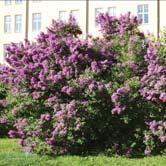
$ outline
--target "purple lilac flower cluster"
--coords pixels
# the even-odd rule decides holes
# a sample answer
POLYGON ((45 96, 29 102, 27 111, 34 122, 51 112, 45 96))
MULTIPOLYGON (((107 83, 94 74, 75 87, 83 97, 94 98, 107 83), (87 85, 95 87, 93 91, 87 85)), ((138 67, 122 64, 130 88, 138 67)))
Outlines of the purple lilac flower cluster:
POLYGON ((163 144, 163 147, 166 142, 166 121, 158 121, 154 120, 152 121, 148 123, 147 123, 149 127, 149 132, 145 135, 144 139, 144 143, 146 144, 145 154, 148 155, 150 155, 152 152, 154 147, 151 147, 150 145, 152 141, 159 142, 163 144))
POLYGON ((157 44, 153 42, 149 42, 149 46, 147 52, 147 53, 145 56, 145 61, 148 63, 148 67, 147 71, 141 79, 142 87, 142 88, 140 91, 141 95, 147 99, 148 101, 150 100, 154 102, 161 102, 165 103, 166 101, 166 95, 165 91, 166 83, 166 67, 161 65, 159 59, 157 48, 158 46, 157 44))
POLYGON ((114 108, 112 110, 112 114, 120 114, 125 110, 126 106, 121 104, 120 101, 120 99, 126 96, 130 93, 130 88, 129 86, 125 86, 127 87, 123 87, 118 89, 117 90, 116 92, 112 94, 111 98, 113 103, 114 103, 114 108))
POLYGON ((133 30, 137 30, 135 29, 140 25, 142 21, 137 18, 136 16, 132 16, 130 12, 128 12, 128 13, 124 15, 120 15, 120 17, 119 18, 112 16, 111 17, 108 13, 104 14, 100 14, 100 15, 101 16, 97 17, 97 21, 99 24, 100 25, 102 34, 107 38, 109 35, 109 37, 122 36, 126 33, 132 33, 133 30))
POLYGON ((1 117, 0 120, 0 125, 2 124, 4 124, 2 125, 7 124, 8 121, 6 117, 1 117))
POLYGON ((0 107, 6 107, 7 105, 7 101, 5 99, 1 99, 3 100, 0 100, 0 107))

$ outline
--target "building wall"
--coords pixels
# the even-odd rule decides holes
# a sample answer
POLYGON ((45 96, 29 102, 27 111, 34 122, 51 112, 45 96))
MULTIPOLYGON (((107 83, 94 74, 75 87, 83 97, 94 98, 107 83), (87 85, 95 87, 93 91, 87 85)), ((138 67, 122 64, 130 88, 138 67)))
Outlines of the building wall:
POLYGON ((156 36, 157 32, 157 1, 154 0, 150 1, 144 1, 146 0, 138 1, 132 1, 122 0, 118 1, 118 0, 116 1, 90 1, 90 19, 89 24, 90 24, 89 28, 89 32, 93 34, 94 35, 98 35, 98 29, 99 28, 95 27, 95 8, 103 8, 103 11, 106 12, 107 12, 109 7, 116 7, 116 16, 119 16, 120 14, 124 14, 130 11, 132 14, 137 15, 137 5, 149 4, 149 23, 147 24, 142 24, 144 25, 140 26, 140 29, 144 31, 145 33, 149 31, 150 32, 152 33, 153 32, 156 36))
MULTIPOLYGON (((63 0, 59 1, 57 0, 53 1, 41 0, 36 1, 30 0, 29 3, 28 37, 32 42, 36 36, 40 32, 32 32, 32 13, 41 13, 42 23, 41 31, 46 31, 46 27, 50 25, 52 19, 59 19, 59 11, 67 11, 69 15, 72 10, 79 10, 78 18, 79 16, 79 24, 85 35, 86 29, 86 0, 63 0)), ((116 7, 116 16, 118 16, 123 13, 123 14, 129 11, 133 14, 137 16, 137 5, 149 4, 149 23, 141 25, 140 29, 145 32, 151 32, 157 35, 157 0, 139 0, 141 1, 133 0, 135 1, 127 0, 89 0, 89 33, 93 35, 99 35, 98 28, 95 24, 95 8, 102 8, 103 12, 107 12, 109 7, 116 7)), ((14 0, 13 0, 12 5, 5 6, 3 0, 0 0, 0 24, 1 22, 0 31, 0 62, 3 62, 3 56, 4 52, 3 45, 8 43, 13 42, 17 43, 25 38, 25 30, 26 24, 25 20, 26 14, 26 3, 24 0, 23 4, 15 4, 14 0), (22 25, 23 30, 22 33, 14 33, 14 16, 17 14, 23 14, 23 20, 22 25), (4 33, 4 15, 12 15, 12 33, 4 33)), ((166 1, 161 1, 161 27, 166 26, 166 21, 165 17, 166 11, 165 12, 166 6, 166 1)))
POLYGON ((85 1, 82 0, 78 1, 71 1, 67 2, 66 0, 62 1, 42 1, 36 2, 30 1, 29 7, 30 5, 29 12, 29 39, 31 40, 35 39, 33 38, 38 34, 32 32, 32 13, 42 13, 42 26, 41 30, 44 31, 45 31, 47 27, 51 24, 52 19, 59 19, 59 11, 65 11, 69 14, 72 10, 78 10, 79 12, 79 24, 83 30, 84 34, 85 33, 86 19, 86 5, 85 1))
POLYGON ((18 43, 18 41, 22 41, 24 39, 25 35, 25 3, 24 1, 23 4, 15 4, 15 3, 13 0, 12 5, 8 5, 6 6, 4 5, 4 1, 0 1, 0 62, 3 62, 4 58, 4 44, 8 44, 12 42, 18 43), (15 33, 14 30, 14 19, 15 15, 19 15, 17 14, 22 14, 22 22, 23 20, 22 27, 22 33, 15 33), (4 16, 6 16, 7 15, 11 15, 12 19, 12 29, 11 33, 4 33, 4 16))
POLYGON ((160 5, 160 22, 161 32, 165 27, 166 29, 166 1, 165 0, 161 0, 160 5))

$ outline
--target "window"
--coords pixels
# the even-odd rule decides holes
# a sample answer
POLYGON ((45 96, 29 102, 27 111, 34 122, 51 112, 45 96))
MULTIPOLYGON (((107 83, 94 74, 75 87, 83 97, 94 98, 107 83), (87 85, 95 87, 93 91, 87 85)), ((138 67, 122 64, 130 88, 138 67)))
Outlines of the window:
POLYGON ((6 48, 11 44, 3 44, 3 54, 5 58, 7 55, 7 53, 6 48))
POLYGON ((108 14, 111 16, 116 16, 116 7, 109 7, 108 10, 108 14))
POLYGON ((22 32, 22 15, 15 15, 15 32, 18 33, 22 32))
POLYGON ((148 5, 146 4, 144 5, 138 5, 137 8, 137 15, 139 19, 141 19, 144 24, 149 23, 149 12, 148 5))
POLYGON ((11 0, 5 0, 4 3, 5 1, 5 5, 11 5, 11 0))
POLYGON ((67 21, 68 21, 69 16, 67 11, 59 11, 59 19, 66 22, 67 21))
POLYGON ((32 2, 41 2, 41 0, 32 0, 32 2))
POLYGON ((4 32, 6 33, 10 33, 11 31, 11 23, 12 19, 11 21, 11 16, 7 15, 9 16, 4 16, 4 32))
POLYGON ((22 4, 23 0, 15 0, 15 3, 18 4, 22 4))
POLYGON ((71 10, 71 15, 75 18, 77 23, 79 22, 79 10, 71 10))
POLYGON ((97 24, 96 19, 97 18, 99 14, 103 12, 103 8, 96 8, 95 11, 95 25, 98 26, 98 22, 97 24))
POLYGON ((41 30, 41 13, 33 13, 32 16, 32 30, 33 32, 37 32, 41 30))

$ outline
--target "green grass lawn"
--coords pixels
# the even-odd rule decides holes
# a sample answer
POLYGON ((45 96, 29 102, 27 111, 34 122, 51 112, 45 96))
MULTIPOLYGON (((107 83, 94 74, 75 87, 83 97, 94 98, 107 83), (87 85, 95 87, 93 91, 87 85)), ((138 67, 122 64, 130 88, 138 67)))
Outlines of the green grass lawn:
POLYGON ((69 155, 52 158, 45 156, 41 156, 34 154, 27 154, 23 153, 17 144, 17 140, 5 139, 0 139, 0 166, 166 166, 166 156, 161 156, 149 157, 138 159, 130 159, 122 157, 107 157, 103 155, 93 156, 82 157, 76 156, 67 156, 69 155))

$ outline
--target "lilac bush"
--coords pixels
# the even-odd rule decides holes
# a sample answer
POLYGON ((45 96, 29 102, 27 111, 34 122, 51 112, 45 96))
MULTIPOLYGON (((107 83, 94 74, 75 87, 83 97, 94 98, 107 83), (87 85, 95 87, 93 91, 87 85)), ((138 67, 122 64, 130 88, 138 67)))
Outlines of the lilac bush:
POLYGON ((21 138, 20 143, 26 152, 34 152, 42 154, 85 153, 100 150, 115 154, 126 154, 127 156, 144 152, 148 155, 159 149, 159 153, 164 150, 163 145, 165 142, 165 126, 164 114, 166 97, 165 88, 165 69, 164 64, 159 55, 161 46, 160 44, 147 38, 137 27, 142 23, 137 18, 129 13, 118 18, 101 13, 97 20, 101 29, 102 36, 98 38, 80 39, 79 36, 82 33, 74 18, 70 18, 68 23, 54 20, 52 24, 48 29, 46 33, 41 32, 34 43, 26 40, 18 45, 12 43, 7 49, 8 54, 6 58, 8 66, 3 66, 0 70, 0 78, 1 82, 7 84, 10 92, 7 98, 9 115, 13 118, 15 123, 9 133, 9 136, 13 138, 21 138), (159 140, 155 147, 148 142, 153 140, 156 136, 159 140), (157 128, 155 128, 155 133, 150 129, 153 122, 159 123, 157 128))
POLYGON ((12 121, 10 117, 8 117, 7 109, 8 107, 7 95, 7 91, 8 91, 6 86, 4 84, 0 84, 0 137, 5 137, 12 126, 13 123, 10 122, 12 121))

